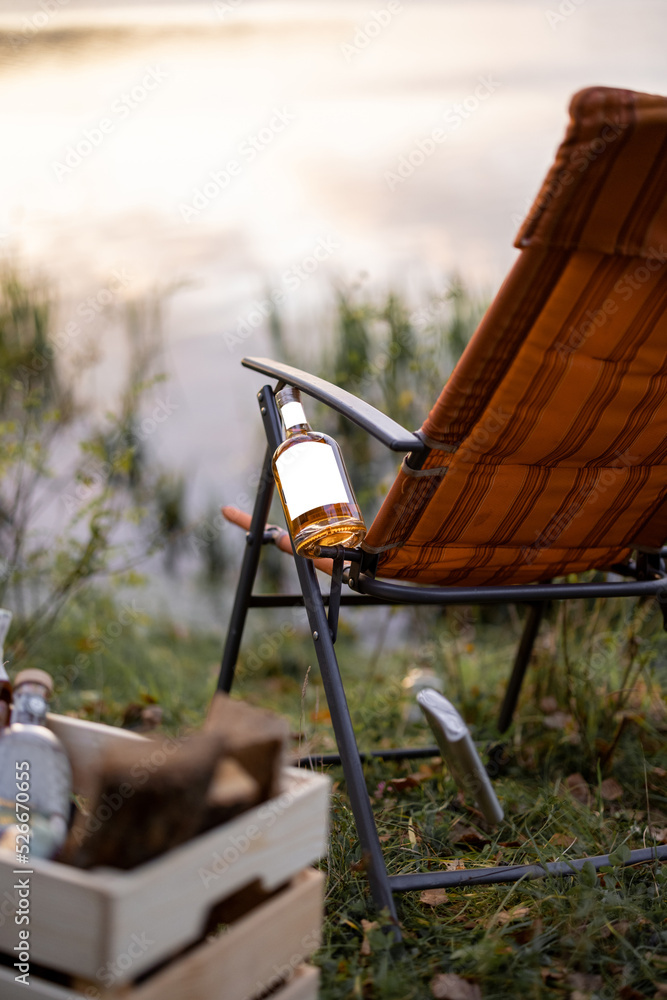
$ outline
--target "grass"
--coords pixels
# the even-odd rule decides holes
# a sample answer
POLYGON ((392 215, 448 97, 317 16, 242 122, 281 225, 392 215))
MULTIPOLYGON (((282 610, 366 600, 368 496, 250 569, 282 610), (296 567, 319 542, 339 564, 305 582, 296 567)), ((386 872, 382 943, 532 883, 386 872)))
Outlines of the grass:
MULTIPOLYGON (((487 830, 471 802, 463 799, 437 759, 421 765, 371 762, 365 772, 390 872, 548 860, 580 854, 611 852, 618 863, 627 849, 667 839, 667 645, 655 603, 577 602, 553 611, 541 631, 519 711, 502 745, 493 721, 521 628, 521 614, 512 610, 392 612, 386 609, 342 623, 337 647, 353 716, 364 748, 431 742, 430 735, 412 716, 414 701, 405 682, 419 672, 433 671, 495 763, 495 785, 507 817, 498 830, 487 830)), ((386 932, 386 917, 373 912, 342 773, 332 767, 332 815, 323 945, 315 959, 321 967, 323 998, 475 998, 556 997, 636 1000, 667 996, 667 882, 665 865, 625 869, 616 863, 598 875, 587 869, 575 877, 449 891, 443 896, 407 894, 398 900, 404 943, 398 947, 386 932)), ((113 724, 129 723, 147 706, 158 707, 166 732, 200 724, 216 684, 221 638, 152 621, 142 609, 141 594, 123 603, 87 582, 58 618, 53 618, 33 645, 14 640, 9 664, 42 667, 54 674, 57 694, 54 709, 113 724)), ((483 306, 456 281, 414 317, 392 292, 376 303, 357 290, 340 294, 335 329, 325 340, 332 353, 314 365, 412 427, 421 421, 423 398, 434 398, 476 324, 483 306)), ((334 739, 304 617, 266 613, 245 645, 235 694, 290 717, 296 754, 334 749, 334 739)), ((11 349, 10 367, 25 362, 27 390, 34 381, 57 385, 55 362, 43 367, 49 313, 38 294, 12 277, 6 297, 13 310, 5 336, 27 318, 27 326, 11 349)), ((347 428, 333 429, 361 478, 355 483, 366 511, 380 503, 376 484, 396 471, 347 428)), ((162 503, 163 530, 177 538, 183 531, 179 488, 162 503)), ((135 416, 144 354, 135 352, 126 421, 135 416)), ((47 578, 32 556, 19 566, 42 588, 47 578)), ((290 360, 277 317, 272 317, 276 354, 290 360)), ((45 552, 48 566, 61 572, 65 554, 45 552)), ((208 568, 219 578, 221 553, 211 549, 208 568)), ((94 521, 95 553, 110 548, 94 521)), ((15 527, 8 518, 8 551, 15 549, 15 527)), ((64 577, 80 585, 82 564, 64 577)), ((3 413, 13 399, 6 384, 3 413)))
MULTIPOLYGON (((667 840, 666 678, 667 646, 659 613, 653 604, 577 602, 552 613, 542 629, 518 714, 506 740, 500 745, 493 721, 521 625, 521 615, 504 611, 393 612, 382 608, 376 627, 367 611, 356 623, 346 616, 337 649, 362 747, 432 742, 427 728, 411 717, 414 701, 404 681, 415 671, 434 670, 496 764, 495 786, 507 817, 498 830, 488 830, 472 802, 463 798, 439 761, 368 764, 366 777, 390 873, 517 863, 610 852, 617 863, 597 875, 589 869, 574 877, 448 891, 435 897, 412 892, 397 898, 404 944, 394 945, 384 917, 372 908, 341 769, 329 768, 333 791, 330 848, 323 865, 328 875, 323 945, 315 959, 322 969, 322 998, 425 998, 435 996, 501 1000, 515 997, 634 998, 667 996, 667 865, 620 867, 625 850, 667 840)), ((132 705, 159 703, 167 731, 199 724, 216 682, 220 638, 157 625, 141 612, 122 615, 112 598, 90 591, 36 649, 32 664, 53 670, 59 692, 55 708, 119 725, 132 705)), ((331 750, 335 743, 310 640, 300 620, 267 612, 245 645, 235 694, 290 716, 295 754, 331 750)))
MULTIPOLYGON (((645 604, 629 612, 620 605, 578 604, 557 613, 543 631, 532 676, 510 736, 495 759, 501 766, 495 785, 507 817, 498 831, 488 830, 471 802, 464 800, 437 760, 422 764, 373 762, 365 769, 389 873, 441 869, 443 864, 467 867, 555 860, 563 857, 610 852, 617 863, 599 875, 588 869, 575 877, 448 891, 442 901, 410 892, 397 900, 405 944, 395 947, 371 909, 341 769, 331 769, 334 790, 325 941, 317 960, 323 969, 323 997, 418 998, 436 996, 500 998, 553 996, 602 998, 656 996, 667 975, 667 871, 664 866, 620 867, 625 850, 667 839, 667 800, 664 641, 655 607, 645 604), (453 973, 460 980, 442 980, 443 973, 453 973)), ((367 657, 372 667, 361 665, 352 648, 340 650, 351 705, 366 747, 397 742, 412 744, 429 740, 422 726, 409 721, 410 700, 400 682, 414 668, 435 667, 481 740, 498 747, 493 717, 521 623, 501 615, 494 621, 469 612, 462 618, 421 615, 414 624, 416 642, 406 651, 367 657)), ((310 679, 301 713, 302 751, 330 747, 331 738, 317 677, 310 679)), ((284 680, 272 688, 274 697, 289 685, 284 680)), ((292 697, 299 695, 295 676, 292 697)))

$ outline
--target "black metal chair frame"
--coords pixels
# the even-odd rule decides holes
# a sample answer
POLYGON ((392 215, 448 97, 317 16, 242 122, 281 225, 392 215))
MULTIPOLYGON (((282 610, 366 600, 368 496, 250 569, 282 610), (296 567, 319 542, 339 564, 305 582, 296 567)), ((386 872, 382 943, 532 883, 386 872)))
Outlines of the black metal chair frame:
MULTIPOLYGON (((319 554, 334 560, 330 594, 323 594, 312 561, 294 554, 301 594, 283 595, 254 595, 253 589, 262 548, 275 537, 266 527, 274 486, 271 463, 274 452, 284 437, 274 392, 289 383, 344 415, 395 452, 409 453, 408 461, 417 467, 427 448, 422 439, 364 401, 327 382, 292 367, 260 358, 245 358, 243 365, 277 380, 275 388, 267 383, 257 395, 267 441, 265 455, 222 659, 218 690, 231 691, 247 613, 250 608, 305 606, 339 753, 322 758, 323 763, 341 761, 375 905, 388 911, 399 935, 393 892, 515 881, 552 874, 572 875, 589 860, 596 870, 610 863, 608 855, 542 864, 491 867, 449 872, 425 872, 388 876, 363 772, 363 756, 359 752, 334 648, 341 605, 439 605, 528 604, 529 610, 500 713, 498 726, 502 732, 510 725, 544 609, 549 602, 571 598, 654 596, 659 602, 667 628, 667 577, 664 560, 667 551, 639 553, 635 564, 609 567, 615 573, 629 578, 619 582, 552 583, 510 586, 458 587, 415 586, 374 579, 375 559, 359 549, 323 548, 319 554), (353 595, 342 594, 343 582, 353 591, 353 595)), ((667 846, 631 851, 627 864, 667 859, 667 846)), ((373 752, 380 757, 415 757, 440 755, 437 747, 373 752)))

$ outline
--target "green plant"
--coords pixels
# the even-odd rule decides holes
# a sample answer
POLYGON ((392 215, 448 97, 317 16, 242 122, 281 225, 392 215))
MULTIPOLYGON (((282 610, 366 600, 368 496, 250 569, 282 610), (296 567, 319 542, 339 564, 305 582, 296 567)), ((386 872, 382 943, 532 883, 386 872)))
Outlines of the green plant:
MULTIPOLYGON (((378 301, 359 286, 337 289, 333 321, 315 357, 304 362, 303 354, 292 348, 278 313, 274 310, 270 318, 269 331, 277 357, 298 367, 311 366, 314 373, 363 398, 411 429, 421 425, 486 309, 485 299, 470 292, 458 276, 452 276, 443 293, 430 296, 424 308, 412 312, 397 291, 390 291, 378 301)), ((363 431, 324 407, 313 408, 313 425, 332 434, 341 444, 356 492, 368 521, 375 512, 396 470, 396 458, 363 431)))
MULTIPOLYGON (((620 600, 604 607, 579 601, 568 608, 567 651, 563 647, 562 623, 557 613, 546 620, 515 724, 493 756, 496 789, 506 816, 497 830, 486 827, 471 800, 464 798, 440 761, 367 761, 364 772, 390 873, 457 867, 529 863, 610 852, 611 864, 598 874, 589 868, 570 878, 548 878, 514 884, 452 889, 439 896, 409 892, 397 900, 405 942, 397 947, 383 931, 384 917, 373 911, 342 772, 337 766, 328 770, 333 780, 332 824, 325 868, 328 875, 323 945, 316 958, 323 972, 322 998, 423 999, 441 995, 496 1000, 524 997, 563 997, 593 1000, 656 997, 667 967, 667 866, 620 867, 628 849, 667 842, 665 648, 656 602, 633 606, 620 600), (596 628, 604 632, 603 656, 596 661, 596 628), (646 653, 627 672, 634 646, 646 653), (613 736, 623 718, 629 719, 617 740, 613 736)), ((522 623, 508 618, 493 623, 471 609, 457 624, 430 614, 412 628, 409 645, 360 652, 360 633, 368 627, 345 614, 337 645, 352 716, 362 749, 431 742, 430 732, 410 718, 412 699, 402 682, 413 665, 432 667, 443 679, 483 748, 496 742, 495 715, 522 623), (443 654, 455 643, 457 662, 443 654)), ((245 644, 237 694, 288 714, 301 739, 295 745, 302 758, 335 748, 318 670, 313 666, 307 629, 291 618, 287 638, 277 642, 287 625, 276 618, 245 644)), ((382 620, 380 634, 386 632, 391 620, 382 620)))
POLYGON ((76 342, 78 357, 66 363, 67 332, 79 333, 76 323, 56 334, 54 293, 43 280, 23 274, 7 261, 0 268, 0 426, 3 434, 0 455, 0 601, 14 610, 15 620, 11 635, 14 664, 19 667, 41 635, 52 628, 68 601, 90 582, 103 576, 127 574, 161 544, 164 532, 154 505, 162 475, 146 458, 140 411, 147 392, 159 378, 154 372, 159 334, 159 296, 151 303, 126 303, 124 315, 129 347, 129 372, 116 409, 101 417, 83 399, 80 380, 95 358, 88 343, 76 342))

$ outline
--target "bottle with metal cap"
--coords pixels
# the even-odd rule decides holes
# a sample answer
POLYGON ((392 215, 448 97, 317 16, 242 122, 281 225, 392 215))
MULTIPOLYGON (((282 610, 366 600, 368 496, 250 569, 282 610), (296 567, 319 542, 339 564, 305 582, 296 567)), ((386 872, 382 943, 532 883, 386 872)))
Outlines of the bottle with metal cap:
POLYGON ((4 659, 4 642, 10 626, 12 618, 12 612, 5 609, 0 609, 0 733, 9 722, 12 697, 12 688, 10 680, 6 670, 4 659))
POLYGON ((26 669, 16 676, 14 684, 14 700, 10 725, 0 735, 0 832, 0 846, 15 851, 18 859, 28 861, 30 857, 50 857, 55 854, 67 835, 72 785, 71 767, 66 752, 58 739, 45 725, 49 699, 53 692, 53 680, 47 672, 36 669, 26 669))
POLYGON ((327 435, 311 429, 304 411, 299 390, 289 385, 277 392, 275 396, 286 431, 286 438, 277 448, 273 457, 272 468, 289 529, 298 555, 316 557, 320 546, 358 546, 366 535, 365 525, 337 442, 327 435))

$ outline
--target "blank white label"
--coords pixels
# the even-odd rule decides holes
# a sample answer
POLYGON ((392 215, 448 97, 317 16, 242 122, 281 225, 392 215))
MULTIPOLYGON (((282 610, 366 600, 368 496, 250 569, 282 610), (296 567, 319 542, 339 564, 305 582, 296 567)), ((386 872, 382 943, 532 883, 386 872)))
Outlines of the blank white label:
POLYGON ((337 503, 349 503, 350 499, 332 449, 328 444, 311 441, 297 444, 290 448, 277 459, 276 466, 289 515, 293 519, 317 507, 337 503))
POLYGON ((302 404, 298 402, 285 403, 281 410, 284 426, 288 429, 298 424, 304 424, 307 422, 302 404))

